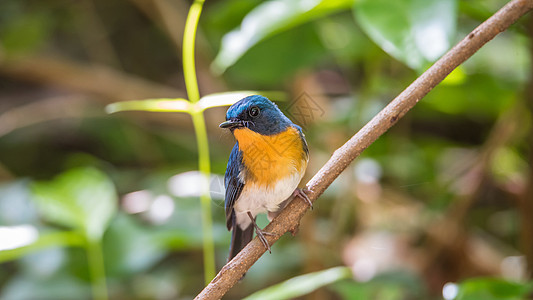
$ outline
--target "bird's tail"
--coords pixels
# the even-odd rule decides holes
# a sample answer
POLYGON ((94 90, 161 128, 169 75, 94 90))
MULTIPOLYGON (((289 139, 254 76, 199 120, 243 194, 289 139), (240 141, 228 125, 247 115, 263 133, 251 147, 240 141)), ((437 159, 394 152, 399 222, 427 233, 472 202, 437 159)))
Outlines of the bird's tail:
POLYGON ((228 261, 229 261, 233 258, 252 240, 253 236, 253 227, 251 223, 246 229, 242 230, 238 224, 234 224, 232 231, 232 235, 228 261))

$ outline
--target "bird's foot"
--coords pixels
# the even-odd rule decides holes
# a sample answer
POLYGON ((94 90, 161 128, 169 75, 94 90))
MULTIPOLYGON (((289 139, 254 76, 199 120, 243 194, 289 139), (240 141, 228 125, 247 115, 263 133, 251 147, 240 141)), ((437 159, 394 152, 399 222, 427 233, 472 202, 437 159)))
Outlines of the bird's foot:
POLYGON ((313 208, 313 204, 309 197, 308 198, 307 193, 311 192, 309 189, 305 188, 296 188, 292 195, 295 197, 299 197, 306 201, 312 210, 313 208))
POLYGON ((274 233, 268 232, 262 230, 257 226, 255 226, 255 228, 256 234, 262 243, 269 252, 270 254, 271 252, 271 248, 267 240, 266 239, 265 235, 275 236, 275 234, 274 233))
POLYGON ((259 239, 266 249, 271 253, 271 249, 270 245, 266 239, 265 235, 266 236, 275 236, 276 234, 269 232, 263 230, 256 224, 255 219, 250 212, 247 212, 248 215, 252 221, 252 223, 255 229, 256 234, 259 239))

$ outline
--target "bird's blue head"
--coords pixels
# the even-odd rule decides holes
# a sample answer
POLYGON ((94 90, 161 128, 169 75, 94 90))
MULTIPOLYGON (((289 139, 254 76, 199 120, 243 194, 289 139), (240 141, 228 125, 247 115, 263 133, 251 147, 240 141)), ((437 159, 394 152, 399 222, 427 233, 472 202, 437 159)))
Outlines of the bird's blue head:
POLYGON ((228 110, 226 114, 226 121, 218 125, 222 128, 227 128, 232 131, 238 128, 247 128, 263 135, 273 135, 284 131, 293 124, 280 110, 275 104, 265 97, 258 95, 252 95, 244 98, 232 105, 228 110))

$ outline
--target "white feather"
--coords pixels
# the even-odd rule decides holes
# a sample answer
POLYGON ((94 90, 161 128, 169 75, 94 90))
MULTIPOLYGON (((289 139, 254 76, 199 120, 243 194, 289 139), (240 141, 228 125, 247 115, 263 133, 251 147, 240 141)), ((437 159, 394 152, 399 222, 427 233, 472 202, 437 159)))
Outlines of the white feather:
POLYGON ((234 208, 237 223, 243 230, 251 224, 251 221, 246 212, 250 212, 254 218, 260 213, 275 212, 279 210, 279 205, 285 200, 290 197, 297 187, 303 176, 304 172, 296 172, 276 182, 271 184, 267 187, 256 185, 252 183, 247 183, 236 202, 234 208))

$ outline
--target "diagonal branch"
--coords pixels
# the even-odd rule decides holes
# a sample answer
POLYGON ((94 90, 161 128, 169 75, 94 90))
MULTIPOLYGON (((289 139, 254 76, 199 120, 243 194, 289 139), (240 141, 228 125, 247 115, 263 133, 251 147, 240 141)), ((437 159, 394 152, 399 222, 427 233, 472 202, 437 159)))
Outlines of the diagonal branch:
MULTIPOLYGON (((307 193, 314 202, 360 153, 391 127, 413 107, 421 99, 439 83, 454 69, 471 56, 486 43, 505 30, 519 18, 533 9, 533 0, 513 0, 474 30, 419 77, 368 123, 339 149, 335 151, 330 159, 306 185, 313 192, 307 193)), ((260 241, 256 237, 232 260, 226 264, 211 282, 195 299, 220 299, 262 255, 266 250, 260 241)), ((298 226, 301 219, 309 207, 304 200, 298 199, 290 203, 264 230, 276 234, 266 237, 270 244, 274 243, 282 235, 288 231, 294 231, 298 226)))

